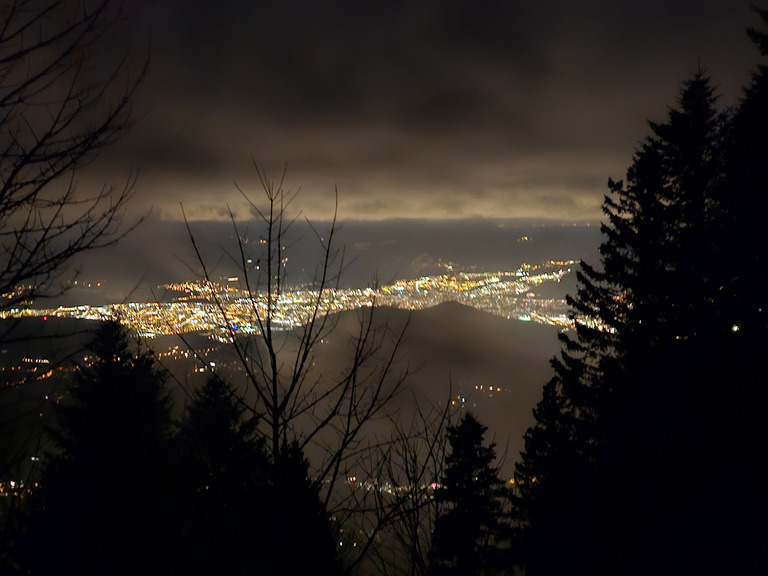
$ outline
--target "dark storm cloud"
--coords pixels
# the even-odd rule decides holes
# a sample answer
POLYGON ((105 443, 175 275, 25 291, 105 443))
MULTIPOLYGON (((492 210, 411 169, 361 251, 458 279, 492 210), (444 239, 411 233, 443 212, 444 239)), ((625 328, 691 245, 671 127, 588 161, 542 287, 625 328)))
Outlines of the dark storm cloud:
POLYGON ((300 202, 308 214, 327 215, 333 200, 333 187, 339 185, 342 217, 374 219, 405 216, 455 217, 477 215, 570 218, 597 218, 607 176, 622 177, 635 145, 646 133, 645 119, 662 118, 667 105, 673 104, 680 83, 702 63, 721 86, 725 103, 733 103, 757 58, 742 30, 755 21, 746 0, 690 0, 476 1, 400 0, 384 2, 229 1, 225 2, 158 0, 138 2, 137 30, 152 28, 152 66, 138 105, 147 111, 143 120, 110 154, 103 164, 110 169, 129 163, 142 169, 139 200, 154 203, 162 215, 177 219, 181 200, 194 218, 216 217, 216 204, 239 203, 233 179, 250 191, 256 182, 250 156, 277 175, 288 162, 288 185, 304 189, 300 202))

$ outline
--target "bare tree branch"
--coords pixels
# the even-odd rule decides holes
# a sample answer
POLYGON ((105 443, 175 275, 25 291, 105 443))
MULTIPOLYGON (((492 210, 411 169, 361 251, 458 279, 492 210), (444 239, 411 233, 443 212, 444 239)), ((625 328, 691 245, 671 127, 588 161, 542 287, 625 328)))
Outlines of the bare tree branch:
POLYGON ((379 537, 386 533, 386 542, 403 550, 414 575, 425 572, 433 505, 431 483, 439 477, 449 408, 424 410, 418 405, 412 422, 405 424, 390 407, 412 371, 399 355, 409 321, 397 327, 382 320, 374 302, 357 312, 357 326, 349 339, 343 366, 337 372, 318 367, 322 344, 330 335, 346 334, 348 315, 341 327, 336 299, 345 262, 343 250, 335 249, 337 191, 333 218, 323 232, 309 223, 320 253, 314 275, 301 281, 289 277, 288 252, 293 245, 290 230, 298 217, 292 207, 297 194, 284 189, 285 171, 275 182, 254 162, 261 193, 255 197, 236 187, 262 225, 263 233, 257 245, 247 241, 244 227, 229 213, 237 247, 226 255, 239 268, 240 296, 234 304, 230 296, 216 289, 212 266, 207 261, 191 223, 185 219, 196 265, 207 289, 206 294, 219 313, 221 328, 233 345, 235 356, 249 387, 240 402, 264 423, 263 431, 275 462, 290 445, 298 446, 310 458, 313 483, 326 510, 342 527, 361 526, 367 536, 354 555, 346 557, 348 571, 356 568, 363 559, 382 552, 379 537), (288 298, 296 294, 297 284, 302 284, 301 327, 293 330, 284 329, 288 298), (254 328, 242 331, 234 322, 235 315, 241 316, 246 310, 254 328), (349 491, 351 474, 361 488, 349 491))
POLYGON ((0 5, 0 189, 0 309, 12 307, 36 297, 60 293, 64 285, 59 282, 75 254, 111 244, 133 227, 123 225, 122 216, 135 189, 136 173, 130 173, 122 187, 105 185, 95 192, 85 193, 78 188, 77 172, 94 159, 98 151, 117 139, 131 123, 133 96, 146 71, 148 58, 134 71, 128 53, 105 68, 99 59, 99 46, 124 15, 123 3, 109 0, 85 0, 78 2, 31 0, 16 0, 0 5))

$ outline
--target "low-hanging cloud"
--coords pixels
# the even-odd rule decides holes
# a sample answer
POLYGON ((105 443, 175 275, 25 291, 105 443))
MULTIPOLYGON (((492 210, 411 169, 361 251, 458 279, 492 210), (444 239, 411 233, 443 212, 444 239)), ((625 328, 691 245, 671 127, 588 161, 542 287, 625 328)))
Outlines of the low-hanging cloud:
POLYGON ((140 93, 139 109, 147 111, 136 127, 105 155, 89 177, 100 182, 132 166, 141 170, 136 202, 142 209, 151 203, 166 219, 179 219, 181 201, 189 217, 202 219, 227 217, 227 203, 239 215, 246 207, 233 183, 258 195, 258 182, 251 158, 277 179, 287 163, 290 188, 302 187, 301 208, 306 215, 325 218, 332 210, 337 186, 342 217, 375 220, 397 217, 458 218, 472 216, 597 219, 607 177, 621 178, 635 147, 647 132, 646 119, 663 119, 682 82, 700 63, 711 72, 727 105, 735 102, 757 57, 743 30, 755 21, 746 0, 649 0, 643 3, 590 0, 579 2, 440 2, 432 0, 379 3, 341 2, 322 7, 306 0, 253 2, 234 0, 223 7, 203 1, 166 0, 138 13, 139 25, 153 29, 151 72, 140 93))

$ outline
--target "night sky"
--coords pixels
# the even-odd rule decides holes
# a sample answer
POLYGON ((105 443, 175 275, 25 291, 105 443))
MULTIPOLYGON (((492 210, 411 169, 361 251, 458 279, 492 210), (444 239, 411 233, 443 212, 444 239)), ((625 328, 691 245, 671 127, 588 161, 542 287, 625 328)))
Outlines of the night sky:
POLYGON ((154 217, 178 221, 181 201, 190 219, 221 219, 229 202, 240 218, 247 217, 233 182, 258 195, 252 158, 276 178, 287 163, 287 188, 302 190, 298 203, 309 218, 324 219, 333 207, 333 189, 338 185, 341 219, 382 220, 392 218, 514 218, 598 220, 607 177, 622 178, 636 146, 647 134, 647 119, 663 120, 668 105, 674 104, 682 81, 695 72, 700 62, 718 86, 722 104, 734 104, 758 59, 743 29, 758 20, 746 0, 552 0, 464 1, 412 0, 311 2, 307 0, 132 0, 126 24, 134 58, 150 52, 150 71, 135 100, 137 124, 80 178, 85 181, 120 181, 131 167, 141 171, 133 209, 140 211, 152 205, 154 217))

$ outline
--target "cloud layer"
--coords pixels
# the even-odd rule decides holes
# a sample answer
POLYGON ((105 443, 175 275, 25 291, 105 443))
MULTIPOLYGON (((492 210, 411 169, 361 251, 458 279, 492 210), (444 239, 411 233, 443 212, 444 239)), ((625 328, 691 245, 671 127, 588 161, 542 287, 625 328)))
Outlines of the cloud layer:
POLYGON ((233 182, 258 195, 252 157, 276 178, 287 163, 289 188, 302 187, 301 206, 312 217, 327 217, 334 204, 334 187, 338 186, 342 219, 497 217, 597 219, 607 177, 621 178, 636 144, 647 134, 646 119, 662 119, 682 83, 701 63, 721 87, 724 104, 734 103, 757 60, 743 29, 757 23, 747 1, 735 0, 584 0, 580 2, 468 1, 311 2, 307 0, 209 2, 200 0, 136 1, 134 42, 141 43, 151 30, 151 70, 136 104, 144 117, 126 137, 105 154, 92 178, 108 178, 131 166, 141 169, 137 205, 152 205, 164 218, 179 219, 181 201, 191 218, 220 218, 230 205, 239 216, 247 213, 233 182))

